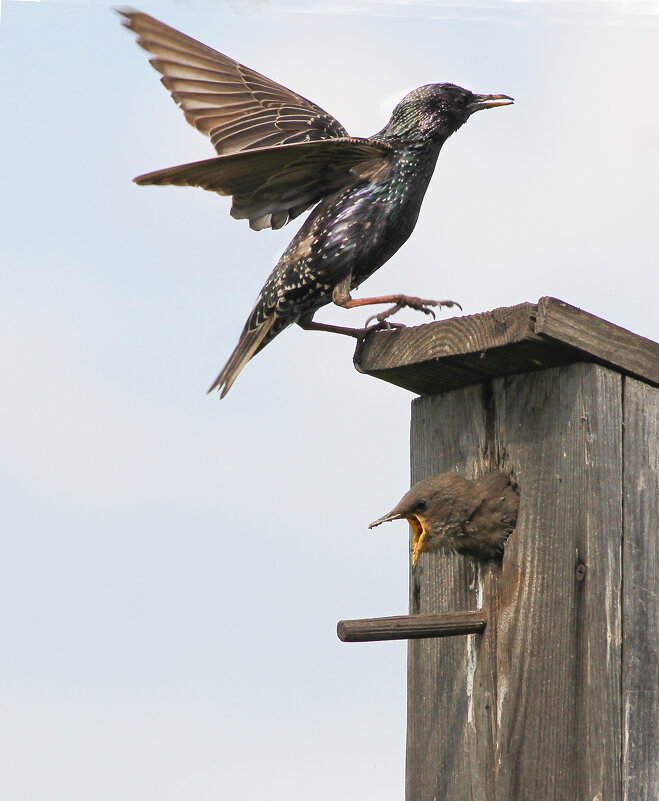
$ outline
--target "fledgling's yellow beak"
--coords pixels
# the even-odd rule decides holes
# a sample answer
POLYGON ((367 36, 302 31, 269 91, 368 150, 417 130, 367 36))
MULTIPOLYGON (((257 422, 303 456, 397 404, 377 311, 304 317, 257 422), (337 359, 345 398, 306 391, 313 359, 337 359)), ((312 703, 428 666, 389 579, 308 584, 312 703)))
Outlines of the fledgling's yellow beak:
POLYGON ((423 546, 426 535, 426 531, 422 519, 415 515, 409 515, 407 519, 413 531, 413 537, 412 558, 411 556, 412 565, 415 566, 423 549, 423 546))
POLYGON ((417 563, 420 554, 423 549, 423 546, 426 535, 425 527, 422 518, 416 514, 409 514, 407 515, 402 512, 393 511, 375 521, 369 525, 369 529, 393 520, 405 519, 408 521, 413 532, 413 540, 411 561, 413 566, 417 563))

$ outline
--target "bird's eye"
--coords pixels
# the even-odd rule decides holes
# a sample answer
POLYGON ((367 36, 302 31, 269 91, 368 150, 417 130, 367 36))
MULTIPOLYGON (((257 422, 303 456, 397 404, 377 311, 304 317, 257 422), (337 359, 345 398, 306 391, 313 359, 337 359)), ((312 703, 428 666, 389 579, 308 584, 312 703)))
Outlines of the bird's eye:
POLYGON ((427 505, 426 501, 422 500, 419 500, 415 505, 413 509, 414 512, 422 512, 426 509, 427 505))

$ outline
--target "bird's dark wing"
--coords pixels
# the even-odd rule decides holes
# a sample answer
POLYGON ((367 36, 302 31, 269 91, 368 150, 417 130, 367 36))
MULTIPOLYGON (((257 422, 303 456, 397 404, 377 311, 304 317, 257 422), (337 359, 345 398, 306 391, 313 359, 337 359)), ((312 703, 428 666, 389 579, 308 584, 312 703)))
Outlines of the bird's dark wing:
POLYGON ((394 148, 387 143, 355 138, 344 138, 250 150, 160 170, 137 177, 134 182, 141 184, 196 186, 225 195, 233 195, 231 214, 235 219, 250 219, 250 227, 256 230, 268 227, 279 228, 326 196, 361 181, 377 179, 387 168, 394 148))
POLYGON ((349 135, 337 120, 312 102, 226 56, 143 13, 128 9, 121 9, 124 25, 136 33, 138 44, 154 56, 149 63, 164 76, 160 80, 183 111, 188 122, 209 137, 218 154, 223 155, 254 148, 343 137, 349 135))

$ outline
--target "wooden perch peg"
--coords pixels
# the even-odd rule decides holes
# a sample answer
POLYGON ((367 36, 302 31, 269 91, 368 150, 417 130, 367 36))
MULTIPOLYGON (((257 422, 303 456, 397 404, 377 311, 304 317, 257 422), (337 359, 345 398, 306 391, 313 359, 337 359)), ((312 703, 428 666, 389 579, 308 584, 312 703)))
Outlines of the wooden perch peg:
POLYGON ((340 621, 337 626, 337 635, 342 642, 361 642, 442 637, 478 633, 483 633, 487 623, 487 613, 483 610, 444 613, 422 614, 340 621))

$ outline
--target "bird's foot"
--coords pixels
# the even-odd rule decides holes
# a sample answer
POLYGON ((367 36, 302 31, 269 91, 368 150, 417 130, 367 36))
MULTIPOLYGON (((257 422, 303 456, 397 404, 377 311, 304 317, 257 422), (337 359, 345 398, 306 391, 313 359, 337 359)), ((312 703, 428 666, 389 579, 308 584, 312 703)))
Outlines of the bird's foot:
POLYGON ((376 323, 370 324, 370 321, 375 319, 379 316, 371 316, 366 322, 365 326, 360 330, 361 334, 360 339, 365 339, 370 334, 376 331, 384 331, 408 327, 403 323, 397 323, 391 322, 385 319, 381 320, 377 319, 376 323))
POLYGON ((369 335, 377 331, 386 331, 407 327, 402 323, 394 323, 384 320, 375 323, 371 325, 367 325, 361 329, 357 329, 357 344, 353 357, 353 361, 357 366, 361 359, 366 340, 369 335))
POLYGON ((462 311, 462 307, 458 302, 451 300, 439 300, 425 299, 403 295, 392 296, 394 305, 380 313, 372 316, 367 319, 365 326, 368 328, 370 323, 375 320, 379 324, 383 323, 388 318, 404 308, 411 308, 422 312, 436 319, 435 311, 430 307, 445 307, 450 308, 456 306, 462 311))

